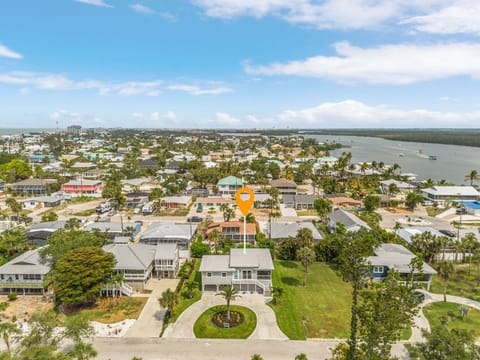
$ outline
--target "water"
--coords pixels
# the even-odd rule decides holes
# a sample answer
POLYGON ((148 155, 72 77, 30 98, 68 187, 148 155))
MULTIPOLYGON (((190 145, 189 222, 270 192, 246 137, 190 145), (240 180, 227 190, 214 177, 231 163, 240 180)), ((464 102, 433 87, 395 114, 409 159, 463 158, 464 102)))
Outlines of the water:
POLYGON ((5 135, 26 134, 32 132, 52 132, 56 131, 56 129, 50 128, 0 128, 0 136, 5 135))
POLYGON ((378 138, 368 137, 345 136, 311 135, 320 142, 333 141, 352 147, 339 149, 331 152, 332 156, 338 157, 344 152, 352 152, 352 162, 359 163, 363 162, 382 161, 389 165, 396 163, 400 165, 402 173, 416 173, 418 181, 430 178, 436 181, 444 179, 459 185, 469 185, 469 181, 465 182, 465 176, 473 170, 480 172, 480 148, 450 145, 395 141, 378 138), (436 156, 438 160, 429 160, 430 155, 436 156))

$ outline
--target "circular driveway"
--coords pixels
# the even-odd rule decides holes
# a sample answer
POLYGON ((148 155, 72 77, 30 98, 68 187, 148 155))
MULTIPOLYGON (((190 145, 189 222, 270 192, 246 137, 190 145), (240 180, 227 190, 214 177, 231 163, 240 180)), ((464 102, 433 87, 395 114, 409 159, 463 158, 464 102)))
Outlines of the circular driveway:
MULTIPOLYGON (((275 315, 273 311, 265 302, 265 296, 256 294, 242 294, 240 298, 232 302, 232 304, 244 306, 254 311, 257 317, 257 327, 248 339, 277 340, 288 340, 287 336, 280 330, 277 324, 275 315)), ((213 306, 225 304, 225 300, 221 296, 217 296, 213 294, 203 294, 201 300, 193 304, 182 313, 175 323, 168 326, 163 335, 164 338, 195 338, 193 330, 194 323, 202 313, 213 306)))

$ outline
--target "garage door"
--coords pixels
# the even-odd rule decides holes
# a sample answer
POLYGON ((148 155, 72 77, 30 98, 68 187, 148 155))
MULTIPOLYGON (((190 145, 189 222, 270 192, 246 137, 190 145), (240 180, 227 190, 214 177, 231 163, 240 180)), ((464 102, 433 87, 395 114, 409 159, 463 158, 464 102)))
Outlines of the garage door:
POLYGON ((216 292, 217 290, 217 286, 215 285, 205 285, 204 287, 204 291, 211 291, 216 292))

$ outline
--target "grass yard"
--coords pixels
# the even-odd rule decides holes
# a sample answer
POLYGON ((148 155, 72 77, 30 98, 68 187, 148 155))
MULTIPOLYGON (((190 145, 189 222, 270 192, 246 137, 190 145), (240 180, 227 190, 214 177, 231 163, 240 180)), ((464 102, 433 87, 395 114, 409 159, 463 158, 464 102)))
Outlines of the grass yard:
POLYGON ((200 259, 196 259, 194 269, 191 274, 188 280, 184 281, 186 282, 194 280, 198 283, 198 291, 195 292, 194 296, 190 299, 180 295, 178 304, 176 306, 171 319, 170 322, 175 322, 182 313, 190 306, 201 298, 201 273, 198 271, 201 263, 200 259))
POLYGON ((297 210, 297 216, 318 216, 318 212, 314 209, 310 209, 306 210, 297 210))
MULTIPOLYGON (((480 301, 480 287, 477 281, 477 269, 476 265, 472 264, 471 271, 471 275, 468 275, 468 264, 455 264, 455 272, 450 280, 448 281, 447 294, 465 297, 473 300, 480 301)), ((434 275, 430 291, 434 293, 443 294, 443 287, 441 278, 437 275, 434 275)))
POLYGON ((73 212, 73 216, 90 216, 96 213, 96 209, 94 208, 92 209, 90 209, 74 213, 73 212))
POLYGON ((114 323, 128 319, 137 319, 139 316, 148 298, 146 297, 118 297, 114 298, 101 298, 95 306, 80 310, 70 315, 71 316, 79 316, 86 317, 91 321, 96 321, 107 324, 114 323))
POLYGON ((424 306, 423 312, 432 327, 440 326, 440 319, 444 316, 450 319, 448 326, 451 329, 456 328, 474 331, 477 337, 480 337, 480 311, 473 308, 472 307, 463 321, 459 311, 459 304, 447 302, 435 302, 424 306))
POLYGON ((314 263, 311 267, 307 282, 307 287, 303 287, 303 268, 298 262, 290 261, 275 261, 275 270, 273 274, 273 286, 282 287, 284 292, 279 305, 270 304, 276 314, 278 324, 281 329, 290 339, 321 338, 345 338, 349 336, 351 299, 351 288, 335 272, 330 266, 324 263, 314 263))
POLYGON ((197 338, 212 338, 235 339, 245 339, 249 337, 255 329, 257 321, 255 313, 251 310, 245 307, 232 305, 230 310, 242 312, 245 318, 243 323, 237 327, 229 328, 220 328, 214 325, 211 318, 217 312, 226 310, 226 305, 221 305, 219 306, 214 306, 203 313, 196 321, 194 325, 194 333, 197 338))

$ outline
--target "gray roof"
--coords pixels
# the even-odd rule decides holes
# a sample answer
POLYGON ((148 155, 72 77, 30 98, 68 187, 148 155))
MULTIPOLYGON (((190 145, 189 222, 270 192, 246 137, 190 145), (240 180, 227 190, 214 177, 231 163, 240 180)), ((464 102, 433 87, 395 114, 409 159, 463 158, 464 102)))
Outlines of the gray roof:
POLYGON ((270 250, 265 248, 252 248, 246 249, 244 254, 244 249, 235 249, 231 249, 230 256, 230 268, 253 267, 264 270, 273 270, 274 268, 270 250))
POLYGON ((185 239, 190 240, 192 236, 195 232, 198 224, 185 223, 181 224, 172 222, 154 222, 146 229, 142 235, 142 240, 151 238, 155 239, 170 238, 181 238, 185 239))
POLYGON ((297 204, 313 204, 317 196, 305 194, 295 194, 297 195, 289 194, 285 194, 281 196, 284 202, 294 202, 297 204))
POLYGON ((173 243, 163 243, 156 245, 155 259, 162 259, 175 260, 177 257, 177 245, 173 243))
POLYGON ((421 234, 426 232, 430 232, 432 235, 440 237, 444 237, 445 235, 441 233, 437 230, 431 227, 430 227, 411 226, 413 227, 407 227, 397 230, 397 235, 404 239, 407 243, 411 243, 411 238, 416 235, 421 234))
MULTIPOLYGON (((401 245, 397 244, 381 244, 375 251, 375 255, 368 258, 371 265, 383 266, 387 266, 389 269, 393 269, 402 273, 410 273, 411 270, 409 265, 412 259, 416 257, 413 253, 401 245)), ((437 272, 430 266, 424 262, 423 265, 423 274, 436 274, 437 272)))
POLYGON ((28 229, 28 232, 41 231, 49 231, 53 232, 59 229, 61 229, 65 227, 66 221, 60 220, 61 221, 57 221, 43 222, 33 225, 28 229))
POLYGON ((131 242, 131 238, 128 236, 115 236, 115 237, 113 241, 114 244, 127 244, 131 242))
MULTIPOLYGON (((271 222, 271 239, 281 239, 291 237, 295 237, 300 229, 307 228, 312 231, 314 241, 319 241, 323 238, 317 228, 310 222, 271 222)), ((266 222, 264 228, 264 233, 268 234, 270 229, 270 225, 266 222)))
POLYGON ((103 246, 103 250, 111 253, 115 256, 116 262, 115 269, 117 270, 121 269, 142 270, 146 270, 150 266, 154 259, 156 250, 156 246, 136 243, 130 243, 128 244, 111 244, 103 246))
POLYGON ((229 268, 229 255, 205 255, 202 257, 201 264, 199 270, 201 272, 224 271, 229 271, 233 270, 229 268))
POLYGON ((201 272, 212 271, 232 271, 238 268, 256 268, 262 270, 273 270, 274 268, 273 262, 271 256, 270 250, 262 248, 247 248, 245 255, 242 249, 231 249, 230 255, 207 255, 203 256, 199 271, 201 272))
POLYGON ((367 229, 370 229, 366 222, 365 222, 352 213, 345 211, 341 209, 337 209, 328 215, 329 219, 336 224, 336 223, 340 223, 344 225, 347 231, 355 227, 363 227, 367 229))
POLYGON ((39 274, 43 275, 47 274, 50 270, 50 268, 45 260, 41 258, 39 254, 40 248, 36 248, 38 249, 28 251, 19 256, 5 264, 0 267, 0 274, 39 274))
MULTIPOLYGON (((86 231, 90 231, 96 229, 100 230, 101 232, 106 231, 112 233, 116 232, 121 233, 122 231, 122 227, 121 223, 107 222, 95 222, 88 224, 85 228, 86 231)), ((123 223, 123 228, 124 232, 127 227, 131 227, 135 228, 137 224, 138 223, 123 223)))

